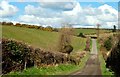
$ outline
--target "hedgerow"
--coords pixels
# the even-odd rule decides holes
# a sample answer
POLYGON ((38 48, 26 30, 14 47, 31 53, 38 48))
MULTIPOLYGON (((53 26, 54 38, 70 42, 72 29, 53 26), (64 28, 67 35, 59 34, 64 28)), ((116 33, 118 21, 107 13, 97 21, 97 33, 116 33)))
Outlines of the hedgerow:
POLYGON ((72 63, 76 64, 77 63, 73 63, 77 61, 74 60, 73 62, 73 60, 72 58, 68 58, 70 57, 64 53, 57 52, 55 53, 56 52, 46 51, 44 49, 44 51, 39 48, 33 48, 33 47, 22 42, 16 41, 17 40, 7 39, 3 38, 2 41, 2 73, 4 74, 8 73, 12 71, 18 71, 31 67, 41 67, 47 65, 52 65, 64 63, 72 63))

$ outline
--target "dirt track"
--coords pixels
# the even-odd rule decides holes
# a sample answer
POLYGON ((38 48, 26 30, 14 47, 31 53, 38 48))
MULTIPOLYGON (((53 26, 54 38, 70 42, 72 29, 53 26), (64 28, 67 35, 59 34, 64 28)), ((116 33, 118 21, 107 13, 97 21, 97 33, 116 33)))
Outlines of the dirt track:
MULTIPOLYGON (((96 41, 96 39, 92 39, 92 50, 90 54, 90 56, 87 62, 86 63, 86 64, 82 70, 81 71, 77 71, 71 74, 72 75, 87 75, 85 76, 89 75, 93 77, 97 75, 99 75, 99 77, 101 77, 100 74, 101 76, 100 62, 99 61, 97 48, 96 41)), ((71 77, 72 77, 72 76, 71 75, 71 77)))

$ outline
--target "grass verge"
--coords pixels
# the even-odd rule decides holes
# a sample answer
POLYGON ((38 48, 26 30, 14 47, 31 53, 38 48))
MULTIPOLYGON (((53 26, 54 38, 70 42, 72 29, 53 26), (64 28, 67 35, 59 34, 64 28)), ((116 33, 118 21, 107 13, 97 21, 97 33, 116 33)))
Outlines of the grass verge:
POLYGON ((99 56, 100 66, 102 74, 103 77, 107 77, 105 76, 108 75, 111 77, 114 77, 114 75, 112 71, 110 71, 107 67, 106 69, 106 64, 104 59, 100 50, 100 45, 97 39, 97 48, 99 52, 99 56))
POLYGON ((11 72, 8 74, 6 75, 15 75, 17 77, 17 75, 69 75, 69 74, 78 70, 80 70, 84 67, 87 60, 89 56, 88 52, 85 56, 85 57, 82 58, 81 61, 79 65, 69 64, 61 64, 57 66, 52 66, 46 67, 34 68, 36 67, 29 68, 25 70, 24 70, 21 72, 11 72))
POLYGON ((101 53, 99 55, 100 65, 103 77, 105 77, 105 75, 111 75, 113 77, 114 75, 112 71, 111 72, 108 68, 107 69, 105 65, 106 65, 105 61, 101 53))

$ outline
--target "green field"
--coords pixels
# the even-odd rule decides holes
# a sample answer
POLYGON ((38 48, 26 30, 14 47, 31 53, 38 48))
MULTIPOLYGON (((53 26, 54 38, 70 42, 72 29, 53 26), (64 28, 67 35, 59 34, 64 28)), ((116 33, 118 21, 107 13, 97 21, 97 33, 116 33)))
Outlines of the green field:
MULTIPOLYGON (((41 48, 43 49, 56 51, 58 47, 59 35, 59 33, 55 32, 51 32, 45 31, 34 29, 25 28, 12 26, 2 26, 2 37, 5 38, 13 39, 24 42, 30 45, 31 45, 36 48, 39 47, 37 48, 41 48)), ((72 39, 72 45, 74 49, 74 51, 79 51, 80 49, 80 51, 84 50, 86 41, 86 39, 84 38, 77 37, 73 36, 72 39)))
MULTIPOLYGON (((95 29, 89 29, 85 28, 87 29, 81 29, 83 28, 77 29, 76 27, 75 31, 75 35, 79 35, 79 33, 88 34, 86 35, 92 34, 94 34, 98 31, 95 29)), ((100 33, 111 32, 108 30, 102 30, 101 28, 100 33)))

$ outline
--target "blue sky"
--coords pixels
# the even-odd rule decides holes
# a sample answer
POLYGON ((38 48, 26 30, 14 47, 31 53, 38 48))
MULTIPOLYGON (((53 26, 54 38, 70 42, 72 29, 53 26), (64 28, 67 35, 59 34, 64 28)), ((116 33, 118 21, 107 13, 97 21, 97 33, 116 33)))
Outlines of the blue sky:
POLYGON ((118 2, 82 2, 78 0, 77 1, 69 2, 57 2, 54 0, 55 2, 11 2, 3 1, 4 0, 0 1, 0 21, 10 21, 15 23, 19 22, 21 23, 34 24, 44 26, 60 27, 63 23, 72 24, 78 24, 76 25, 72 25, 75 27, 95 27, 96 24, 101 24, 103 28, 110 28, 114 25, 118 25, 118 2))

